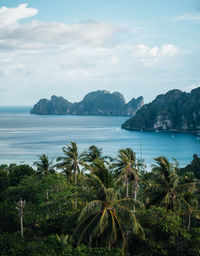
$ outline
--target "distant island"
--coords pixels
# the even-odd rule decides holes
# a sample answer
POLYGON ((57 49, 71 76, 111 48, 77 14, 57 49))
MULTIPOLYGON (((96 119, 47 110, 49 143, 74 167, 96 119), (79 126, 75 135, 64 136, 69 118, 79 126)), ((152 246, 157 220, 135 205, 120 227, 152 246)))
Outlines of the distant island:
POLYGON ((123 129, 134 130, 140 130, 173 131, 200 131, 200 87, 193 90, 189 93, 183 92, 180 90, 175 89, 170 91, 163 95, 163 94, 157 96, 155 100, 148 104, 145 104, 141 109, 137 111, 136 115, 127 120, 122 126, 123 129))
POLYGON ((41 99, 38 103, 34 105, 33 109, 31 109, 31 114, 44 115, 64 115, 68 114, 75 115, 90 115, 113 116, 132 116, 144 105, 144 101, 142 96, 137 98, 138 99, 133 98, 126 104, 124 97, 121 93, 117 92, 110 93, 109 91, 103 90, 98 91, 90 92, 83 98, 83 100, 77 103, 72 103, 62 97, 52 96, 50 100, 46 99, 41 99))

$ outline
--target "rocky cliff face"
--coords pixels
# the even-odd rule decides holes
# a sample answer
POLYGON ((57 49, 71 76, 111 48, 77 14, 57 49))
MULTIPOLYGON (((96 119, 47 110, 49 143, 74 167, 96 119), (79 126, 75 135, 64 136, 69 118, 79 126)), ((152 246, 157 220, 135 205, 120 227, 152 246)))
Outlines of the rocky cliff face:
POLYGON ((31 114, 48 115, 52 114, 54 115, 58 114, 62 115, 70 113, 71 110, 73 106, 73 104, 66 100, 62 97, 53 96, 52 95, 51 100, 43 99, 41 99, 38 103, 34 105, 33 109, 31 110, 31 114))
POLYGON ((126 111, 129 117, 130 116, 134 116, 136 114, 137 110, 139 110, 144 104, 144 100, 142 96, 138 97, 137 99, 133 98, 131 101, 126 104, 126 111))
POLYGON ((74 104, 74 108, 72 110, 71 114, 76 114, 95 115, 106 115, 110 116, 115 115, 124 115, 126 114, 124 110, 125 100, 122 94, 116 92, 111 94, 110 92, 103 90, 105 91, 90 92, 92 93, 87 94, 81 102, 74 104))
POLYGON ((121 127, 125 129, 154 130, 165 130, 192 131, 196 131, 200 130, 200 88, 192 90, 190 94, 179 90, 174 90, 170 91, 164 95, 157 96, 155 100, 148 104, 146 104, 137 112, 135 116, 127 120, 121 127))
POLYGON ((38 103, 34 105, 33 109, 31 110, 31 114, 48 115, 64 114, 81 115, 93 115, 116 116, 131 116, 135 114, 142 106, 144 104, 143 97, 140 97, 136 99, 133 98, 130 102, 126 103, 123 95, 118 92, 111 93, 107 91, 103 90, 104 91, 98 91, 89 93, 85 96, 81 102, 75 103, 71 103, 62 97, 52 96, 50 100, 45 99, 41 99, 38 103))

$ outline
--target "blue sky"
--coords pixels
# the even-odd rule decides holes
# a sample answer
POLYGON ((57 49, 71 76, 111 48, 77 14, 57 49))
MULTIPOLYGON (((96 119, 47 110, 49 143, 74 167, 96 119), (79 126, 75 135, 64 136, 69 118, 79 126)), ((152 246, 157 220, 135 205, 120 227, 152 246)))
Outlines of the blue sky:
POLYGON ((146 103, 152 100, 159 94, 164 93, 173 88, 178 88, 185 91, 189 91, 194 88, 200 86, 200 74, 199 70, 200 62, 200 1, 194 0, 170 0, 166 1, 154 0, 44 0, 34 0, 26 2, 17 0, 2 0, 0 6, 0 105, 31 105, 41 98, 49 98, 52 94, 61 95, 71 101, 79 101, 87 92, 104 89, 123 93, 128 102, 132 97, 144 96, 146 103))

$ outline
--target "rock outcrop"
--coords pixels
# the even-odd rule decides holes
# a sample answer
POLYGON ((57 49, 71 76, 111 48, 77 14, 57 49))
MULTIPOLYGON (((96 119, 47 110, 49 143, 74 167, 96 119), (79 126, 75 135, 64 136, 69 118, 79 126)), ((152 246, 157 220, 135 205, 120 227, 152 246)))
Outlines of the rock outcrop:
POLYGON ((51 100, 43 99, 39 100, 39 102, 38 103, 34 105, 33 109, 31 110, 31 114, 46 115, 62 115, 69 114, 73 106, 74 105, 62 97, 58 97, 54 95, 51 98, 51 100))
POLYGON ((139 110, 137 112, 135 116, 129 119, 123 124, 122 123, 122 128, 132 130, 158 130, 167 131, 171 130, 184 131, 196 131, 200 130, 200 88, 197 88, 188 93, 176 89, 168 92, 166 94, 157 96, 155 100, 148 104, 146 104, 139 110))
POLYGON ((104 91, 97 91, 88 93, 83 99, 83 100, 77 103, 72 103, 68 101, 62 97, 52 96, 50 100, 45 99, 41 99, 38 103, 34 105, 33 109, 31 110, 31 114, 48 115, 63 115, 67 114, 76 115, 92 115, 115 116, 132 116, 144 105, 143 97, 138 97, 137 99, 133 98, 130 102, 126 103, 124 97, 121 93, 117 92, 111 93, 107 91, 103 90, 104 91))

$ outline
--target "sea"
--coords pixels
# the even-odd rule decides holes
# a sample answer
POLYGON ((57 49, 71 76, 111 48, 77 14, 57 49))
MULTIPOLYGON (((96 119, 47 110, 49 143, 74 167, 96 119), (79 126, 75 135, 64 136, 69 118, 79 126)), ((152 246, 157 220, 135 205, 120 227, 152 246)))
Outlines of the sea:
POLYGON ((33 165, 34 161, 38 161, 38 155, 45 154, 56 162, 56 157, 64 155, 62 149, 70 142, 76 142, 78 147, 79 153, 81 153, 92 145, 102 148, 104 155, 116 157, 118 150, 129 147, 133 149, 138 159, 144 159, 148 170, 155 163, 154 158, 161 156, 167 156, 172 163, 174 158, 178 161, 180 166, 183 167, 191 162, 194 154, 200 154, 200 135, 191 133, 154 132, 138 131, 130 131, 121 129, 121 125, 128 117, 93 116, 65 115, 34 115, 30 114, 31 107, 10 107, 0 107, 0 164, 10 164, 12 163, 33 165))

